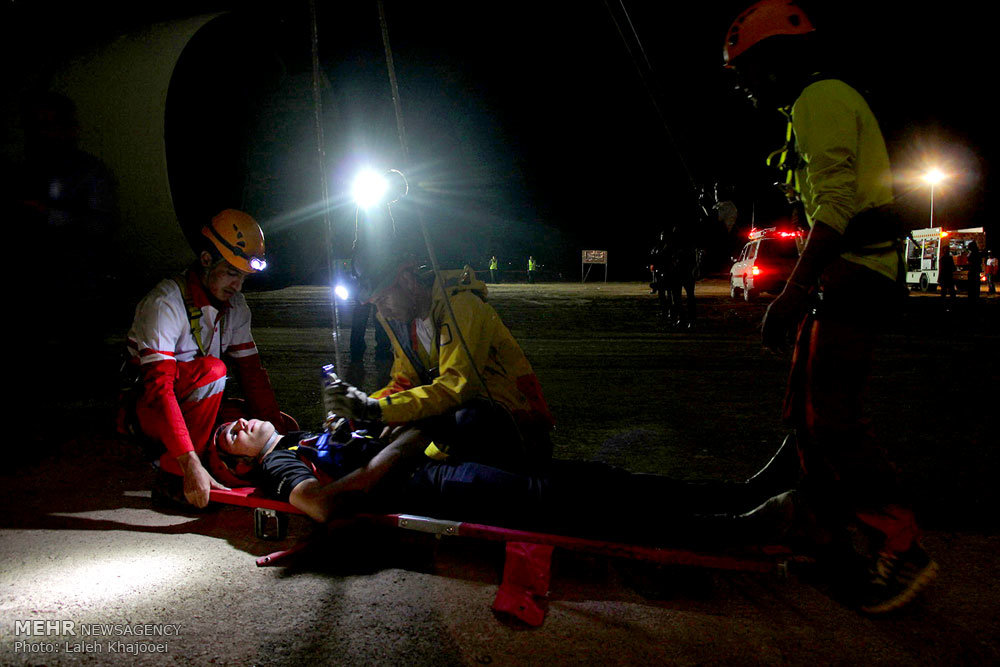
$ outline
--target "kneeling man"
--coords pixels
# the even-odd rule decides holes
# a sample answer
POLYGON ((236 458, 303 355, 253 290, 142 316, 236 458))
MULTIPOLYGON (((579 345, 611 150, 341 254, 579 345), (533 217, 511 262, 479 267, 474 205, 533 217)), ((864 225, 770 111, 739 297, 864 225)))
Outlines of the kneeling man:
POLYGON ((210 488, 223 488, 203 467, 199 457, 205 448, 219 412, 228 371, 236 372, 250 412, 267 418, 284 429, 286 418, 282 416, 250 331, 251 314, 241 290, 246 276, 265 269, 263 233, 254 219, 244 212, 228 209, 218 214, 200 231, 203 237, 196 262, 180 276, 163 280, 138 304, 127 341, 132 363, 138 368, 141 389, 132 415, 123 416, 120 427, 134 418, 143 434, 161 444, 165 450, 159 461, 163 486, 172 487, 171 481, 183 479, 183 497, 199 509, 208 504, 210 488))
POLYGON ((328 397, 336 414, 358 420, 391 425, 415 425, 431 440, 424 452, 434 460, 473 461, 512 471, 543 471, 551 459, 552 447, 549 435, 554 423, 536 375, 514 337, 487 300, 487 286, 469 269, 440 272, 439 278, 404 253, 391 250, 382 255, 373 250, 355 260, 363 299, 376 305, 378 319, 392 343, 394 359, 390 384, 369 396, 357 388, 341 381, 328 397))

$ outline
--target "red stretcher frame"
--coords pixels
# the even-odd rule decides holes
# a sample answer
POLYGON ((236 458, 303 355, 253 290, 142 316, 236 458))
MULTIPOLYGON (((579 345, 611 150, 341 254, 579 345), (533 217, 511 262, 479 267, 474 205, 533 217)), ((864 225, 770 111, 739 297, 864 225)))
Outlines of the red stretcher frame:
MULTIPOLYGON (((675 565, 733 571, 785 574, 789 563, 804 559, 782 544, 746 547, 735 553, 710 553, 681 548, 655 547, 536 532, 404 514, 364 515, 331 524, 331 528, 361 522, 391 528, 427 533, 440 537, 452 536, 503 542, 507 546, 504 573, 493 608, 508 613, 533 626, 541 625, 544 618, 544 607, 538 603, 548 594, 552 550, 556 548, 602 556, 635 560, 664 565, 675 565)), ((211 490, 211 501, 227 504, 290 514, 306 514, 290 504, 268 498, 252 487, 225 490, 211 490)), ((256 559, 257 567, 274 565, 308 546, 305 540, 288 549, 275 552, 256 559)))

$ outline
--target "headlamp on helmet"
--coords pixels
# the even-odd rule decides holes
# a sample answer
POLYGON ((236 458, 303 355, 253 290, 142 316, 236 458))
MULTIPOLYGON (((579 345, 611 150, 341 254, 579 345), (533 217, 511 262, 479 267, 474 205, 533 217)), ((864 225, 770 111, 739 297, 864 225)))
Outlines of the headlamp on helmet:
POLYGON ((236 268, 247 273, 257 273, 263 271, 267 266, 263 233, 259 225, 249 214, 233 209, 226 209, 215 216, 209 224, 202 228, 201 233, 212 243, 223 259, 236 268))

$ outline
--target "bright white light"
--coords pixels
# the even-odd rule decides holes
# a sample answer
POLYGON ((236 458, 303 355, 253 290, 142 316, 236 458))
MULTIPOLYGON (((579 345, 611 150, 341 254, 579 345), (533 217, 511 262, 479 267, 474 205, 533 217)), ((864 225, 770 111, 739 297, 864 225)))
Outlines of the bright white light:
POLYGON ((348 289, 343 284, 338 284, 334 289, 335 296, 344 302, 349 298, 350 294, 348 289))
POLYGON ((364 170, 356 177, 352 189, 352 195, 358 206, 364 209, 370 208, 378 204, 384 198, 388 185, 386 179, 380 174, 371 170, 364 170))
POLYGON ((255 271, 263 271, 266 267, 268 263, 264 260, 256 257, 250 259, 249 264, 251 268, 255 271))
POLYGON ((933 168, 922 175, 922 179, 928 184, 933 186, 938 184, 946 178, 946 175, 937 168, 933 168))
MULTIPOLYGON (((38 557, 26 559, 19 564, 11 566, 0 577, 0 583, 5 591, 13 591, 23 587, 30 601, 30 608, 52 609, 65 608, 93 609, 111 604, 115 608, 130 600, 150 602, 191 586, 203 586, 208 584, 191 578, 190 555, 169 552, 175 548, 165 542, 156 549, 146 547, 131 549, 127 547, 111 552, 87 539, 78 546, 79 550, 64 551, 50 560, 38 557), (89 552, 82 553, 88 542, 92 548, 89 552)), ((11 595, 11 600, 16 606, 17 602, 11 595)))

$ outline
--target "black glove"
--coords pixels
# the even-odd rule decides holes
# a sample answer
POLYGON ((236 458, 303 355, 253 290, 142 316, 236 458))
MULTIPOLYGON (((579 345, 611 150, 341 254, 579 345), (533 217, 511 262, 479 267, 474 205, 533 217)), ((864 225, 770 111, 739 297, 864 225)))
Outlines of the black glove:
POLYGON ((339 381, 327 389, 327 400, 330 409, 337 415, 360 421, 377 421, 381 419, 381 410, 378 400, 371 398, 361 390, 343 381, 339 381))

